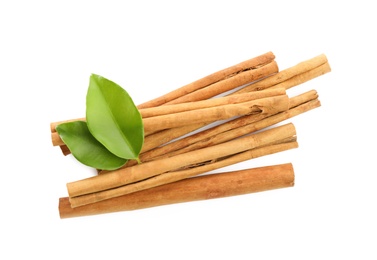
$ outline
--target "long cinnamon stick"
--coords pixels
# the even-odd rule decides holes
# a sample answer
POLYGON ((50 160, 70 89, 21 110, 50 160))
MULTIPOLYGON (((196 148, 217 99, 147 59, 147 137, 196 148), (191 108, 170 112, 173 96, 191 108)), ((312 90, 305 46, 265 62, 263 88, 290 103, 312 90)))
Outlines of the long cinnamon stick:
MULTIPOLYGON (((275 55, 271 52, 266 53, 258 56, 240 63, 216 72, 208 75, 202 78, 168 93, 149 101, 139 105, 138 107, 141 108, 156 107, 181 97, 187 94, 203 88, 226 79, 228 79, 244 71, 257 69, 267 64, 271 63, 275 59, 275 55)), ((272 73, 276 73, 278 70, 277 66, 272 73)), ((267 74, 262 76, 267 76, 267 74)))
POLYGON ((210 123, 235 117, 250 114, 269 114, 287 110, 289 106, 289 99, 287 95, 281 95, 272 97, 259 99, 251 101, 234 104, 230 104, 221 106, 217 106, 209 108, 198 109, 177 113, 158 116, 143 119, 144 131, 147 135, 150 133, 165 129, 170 129, 193 124, 210 123))
POLYGON ((252 70, 248 70, 238 74, 234 76, 215 83, 211 85, 180 97, 171 101, 170 101, 165 104, 173 104, 189 102, 207 99, 234 89, 237 87, 240 87, 246 84, 249 84, 256 81, 274 74, 278 71, 278 66, 275 60, 265 65, 252 70))
MULTIPOLYGON (((242 93, 240 94, 198 101, 168 105, 161 106, 148 108, 144 108, 138 109, 143 119, 158 116, 190 111, 200 109, 213 107, 231 104, 237 104, 249 101, 275 96, 284 95, 286 94, 285 89, 274 88, 263 91, 249 92, 242 93)), ((81 121, 85 121, 85 118, 76 118, 78 119, 73 119, 54 122, 50 123, 50 129, 52 133, 56 132, 56 126, 63 123, 81 120, 81 121)))
POLYGON ((262 91, 247 92, 235 95, 214 98, 197 101, 183 103, 171 104, 167 104, 167 105, 148 108, 138 109, 143 119, 153 117, 184 112, 195 110, 226 105, 233 104, 237 104, 269 97, 284 95, 286 94, 285 88, 275 88, 273 89, 269 89, 262 91))
MULTIPOLYGON (((213 107, 204 107, 204 108, 188 110, 183 112, 168 114, 163 114, 159 116, 148 117, 143 119, 144 133, 147 135, 153 132, 165 129, 180 127, 193 124, 213 122, 228 119, 236 116, 240 116, 248 114, 273 114, 288 109, 289 103, 288 95, 282 95, 266 98, 262 98, 245 102, 237 103, 229 103, 234 101, 230 98, 219 98, 222 100, 226 99, 227 103, 219 102, 203 102, 208 103, 213 107), (222 104, 224 105, 218 105, 218 103, 222 104)), ((57 132, 51 134, 52 143, 55 146, 64 144, 57 132)), ((195 106, 197 102, 192 102, 194 108, 198 106, 195 106)), ((249 100, 252 95, 247 95, 249 100)))
MULTIPOLYGON (((289 110, 283 110, 279 116, 273 116, 273 114, 249 115, 234 119, 221 124, 180 139, 148 151, 141 153, 140 160, 144 162, 159 158, 169 157, 178 154, 202 148, 208 146, 224 142, 241 136, 246 133, 251 133, 273 125, 282 121, 298 115, 320 106, 320 102, 318 101, 318 95, 315 89, 296 96, 289 99, 289 110), (316 102, 309 102, 313 100, 317 100, 316 102)), ((131 160, 126 166, 135 165, 131 160)))
POLYGON ((298 144, 295 137, 285 138, 286 139, 278 140, 272 144, 248 150, 228 157, 215 159, 210 161, 202 162, 196 165, 192 165, 183 167, 182 168, 172 172, 168 172, 148 178, 148 179, 111 189, 69 198, 72 207, 76 207, 93 203, 111 198, 138 191, 151 188, 191 177, 240 162, 263 156, 264 156, 292 149, 297 148, 298 144))
POLYGON ((67 184, 68 196, 73 197, 110 189, 139 181, 170 171, 186 166, 238 153, 275 142, 279 140, 291 137, 296 135, 295 128, 292 123, 290 123, 270 129, 248 136, 220 144, 167 158, 144 163, 135 166, 117 170, 104 174, 73 182, 67 184))
POLYGON ((91 204, 74 208, 71 207, 68 197, 59 198, 59 210, 60 218, 64 219, 78 217, 87 216, 126 211, 143 209, 165 205, 227 197, 290 187, 294 187, 294 170, 291 163, 283 164, 229 172, 205 175, 191 178, 152 188, 91 204))
MULTIPOLYGON (((167 143, 175 139, 183 136, 201 128, 209 124, 205 121, 204 123, 192 124, 186 126, 180 127, 164 130, 145 136, 145 141, 142 149, 142 153, 149 151, 159 146, 167 143)), ((285 92, 281 92, 282 89, 276 88, 277 92, 274 92, 270 90, 263 91, 257 92, 250 92, 256 95, 255 98, 264 98, 276 96, 285 94, 285 92)), ((257 118, 261 117, 266 115, 263 113, 256 114, 250 115, 250 117, 257 118)), ((278 110, 279 106, 274 106, 277 112, 278 110)))

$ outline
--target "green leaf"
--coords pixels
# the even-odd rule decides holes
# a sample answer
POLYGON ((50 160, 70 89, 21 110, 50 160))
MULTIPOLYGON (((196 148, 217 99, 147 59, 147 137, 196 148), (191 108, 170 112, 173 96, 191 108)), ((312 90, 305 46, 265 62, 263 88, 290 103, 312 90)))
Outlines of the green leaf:
POLYGON ((92 74, 90 78, 90 82, 86 100, 86 118, 89 129, 93 136, 111 152, 119 157, 127 159, 138 159, 144 140, 144 129, 141 115, 128 93, 121 87, 115 83, 105 78, 98 75, 92 74))
POLYGON ((107 170, 114 170, 120 167, 126 163, 128 159, 120 158, 113 154, 109 151, 100 143, 93 137, 88 128, 86 122, 82 121, 75 121, 73 122, 63 123, 57 126, 56 130, 63 141, 68 147, 74 157, 79 161, 84 164, 98 169, 107 170))

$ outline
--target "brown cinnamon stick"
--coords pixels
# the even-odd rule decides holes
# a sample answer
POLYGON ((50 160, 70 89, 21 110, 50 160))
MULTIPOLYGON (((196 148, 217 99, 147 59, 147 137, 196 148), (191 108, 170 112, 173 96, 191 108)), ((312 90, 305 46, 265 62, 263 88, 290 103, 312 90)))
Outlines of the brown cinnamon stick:
MULTIPOLYGON (((221 143, 241 136, 247 133, 251 133, 273 125, 282 121, 298 115, 320 106, 320 102, 318 100, 318 95, 315 89, 296 96, 289 99, 289 109, 275 114, 270 114, 248 115, 237 118, 207 129, 156 148, 142 153, 139 158, 143 162, 149 161, 158 158, 163 158, 170 157, 174 155, 186 152, 221 143), (309 102, 315 100, 315 102, 309 102)), ((130 161, 126 166, 135 165, 134 161, 130 161)))
MULTIPOLYGON (((289 103, 288 95, 284 95, 274 96, 266 98, 262 98, 245 102, 235 103, 233 105, 233 99, 228 97, 224 98, 219 98, 220 100, 224 100, 228 103, 222 102, 212 102, 206 101, 205 104, 211 105, 211 106, 198 109, 195 109, 198 102, 191 102, 194 109, 172 114, 163 114, 159 116, 148 117, 143 119, 144 133, 147 135, 153 132, 165 129, 175 128, 193 124, 206 123, 228 119, 236 116, 240 116, 248 114, 273 114, 288 109, 289 103)), ((55 146, 64 144, 57 132, 51 133, 52 144, 55 146)), ((254 95, 246 95, 248 100, 254 95)))
POLYGON ((294 86, 296 86, 316 77, 322 75, 331 71, 327 58, 324 54, 322 54, 307 60, 301 62, 293 66, 283 70, 271 76, 249 85, 239 90, 234 92, 233 94, 245 93, 245 92, 265 90, 265 89, 274 87, 288 89, 294 86))
MULTIPOLYGON (((186 126, 180 127, 164 130, 145 136, 144 144, 142 149, 142 153, 144 153, 166 143, 170 142, 170 141, 183 136, 201 128, 209 124, 205 121, 204 123, 192 124, 186 126)), ((282 89, 276 88, 277 92, 274 92, 270 90, 263 91, 257 92, 250 92, 256 95, 254 99, 272 97, 285 94, 285 92, 281 92, 282 89)), ((250 117, 257 118, 267 115, 264 113, 259 113, 257 114, 250 115, 250 117)), ((274 106, 276 111, 278 111, 279 106, 274 106)), ((168 105, 164 106, 167 107, 168 105)), ((285 107, 280 107, 283 108, 285 107)))
POLYGON ((143 119, 153 117, 166 115, 184 112, 207 108, 220 106, 232 104, 238 104, 269 97, 284 95, 286 94, 285 89, 281 88, 275 88, 262 91, 247 92, 235 95, 220 97, 191 102, 174 104, 167 104, 167 105, 148 108, 139 109, 140 114, 141 114, 143 119))
MULTIPOLYGON (((237 104, 249 101, 275 96, 284 95, 286 94, 285 89, 274 88, 263 91, 249 92, 228 96, 186 103, 175 104, 155 107, 138 109, 143 119, 152 117, 165 115, 172 114, 213 107, 231 104, 237 104)), ((67 120, 54 122, 50 123, 50 127, 51 133, 56 132, 56 126, 63 123, 81 120, 81 121, 85 121, 85 118, 79 118, 67 120)))
MULTIPOLYGON (((275 56, 271 51, 266 53, 258 56, 248 60, 224 69, 211 74, 204 77, 191 83, 179 88, 164 95, 139 105, 138 107, 141 108, 156 107, 174 100, 203 88, 219 82, 232 77, 242 72, 250 70, 255 70, 266 65, 270 63, 275 60, 275 56)), ((267 76, 272 73, 276 73, 278 70, 277 66, 271 73, 270 73, 259 76, 262 77, 267 76)), ((238 86, 233 86, 234 88, 238 86)), ((177 101, 174 102, 177 103, 177 101)))
MULTIPOLYGON (((272 51, 240 63, 214 73, 175 90, 162 96, 137 106, 139 109, 157 107, 168 102, 186 95, 202 88, 207 87, 214 83, 218 84, 213 87, 213 96, 227 89, 229 90, 258 79, 277 73, 278 69, 276 62, 273 62, 275 57, 272 51), (248 71, 249 77, 243 75, 242 79, 238 79, 241 77, 237 74, 248 71), (225 80, 226 80, 225 84, 221 83, 219 88, 219 82, 225 80), (267 64, 271 63, 268 67, 261 70, 267 64), (229 80, 235 76, 238 78, 229 80)), ((50 128, 52 133, 56 131, 56 126, 61 123, 79 120, 85 120, 85 118, 79 118, 50 123, 50 128)), ((196 93, 194 99, 191 95, 190 101, 197 101, 207 99, 199 93, 196 93)), ((173 104, 184 103, 175 101, 174 101, 173 104)))
MULTIPOLYGON (((231 94, 232 95, 254 91, 266 90, 272 88, 281 88, 288 89, 325 74, 331 71, 331 69, 326 56, 322 54, 315 57, 299 63, 296 65, 282 71, 265 79, 249 85, 231 94)), ((206 124, 198 124, 172 129, 167 129, 145 137, 145 145, 143 148, 143 152, 148 151, 182 136, 206 126, 206 124)))
POLYGON ((318 77, 327 73, 331 71, 331 68, 328 62, 325 63, 317 67, 300 74, 296 75, 285 81, 275 85, 270 88, 270 89, 277 88, 283 88, 287 90, 293 87, 306 82, 314 78, 318 77))
POLYGON ((240 73, 234 76, 215 83, 211 85, 180 97, 171 101, 170 101, 165 104, 173 104, 189 102, 211 98, 218 95, 242 86, 269 76, 275 74, 278 70, 278 66, 275 60, 265 65, 252 70, 248 70, 240 73))
POLYGON ((281 95, 272 97, 259 99, 235 104, 231 104, 200 109, 196 109, 183 112, 152 117, 143 119, 144 131, 147 135, 154 132, 165 129, 171 129, 193 124, 210 123, 235 117, 250 114, 271 114, 286 110, 289 108, 289 99, 287 95, 281 95))
MULTIPOLYGON (((323 53, 311 59, 301 62, 296 65, 275 74, 260 81, 245 87, 231 94, 233 95, 241 93, 246 93, 252 91, 277 88, 281 88, 288 89, 331 71, 327 58, 323 53)), ((206 123, 201 123, 199 124, 164 130, 145 137, 145 141, 142 152, 146 152, 180 137, 207 125, 206 123)), ((69 150, 61 143, 64 155, 69 154, 69 150)), ((61 138, 52 136, 53 143, 61 138)), ((52 132, 54 132, 54 125, 51 125, 52 132)))
MULTIPOLYGON (((331 68, 328 62, 326 55, 322 54, 307 60, 301 62, 293 66, 288 68, 269 76, 262 80, 261 80, 232 93, 232 95, 254 91, 258 91, 263 90, 270 88, 281 88, 288 89, 294 86, 298 85, 307 81, 314 78, 327 73, 331 71, 331 68)), ((79 120, 85 120, 83 117, 78 119, 74 119, 63 121, 58 122, 54 122, 50 124, 51 132, 55 132, 55 128, 57 124, 64 122, 79 120)), ((181 90, 185 88, 183 87, 172 92, 182 93, 179 96, 189 93, 192 93, 188 90, 181 90)), ((153 103, 153 101, 150 101, 138 106, 139 109, 146 107, 157 107, 157 105, 153 106, 145 105, 153 103)), ((274 59, 273 53, 267 53, 265 58, 261 59, 262 61, 270 60, 271 58, 274 59)), ((170 100, 164 96, 168 96, 172 93, 169 93, 155 100, 170 100)), ((204 100, 201 98, 193 101, 204 100)), ((211 74, 207 77, 211 78, 211 74)), ((260 57, 255 59, 257 60, 261 58, 260 57)), ((260 56, 263 57, 264 55, 260 56)), ((194 83, 191 84, 195 85, 194 83)), ((159 102, 155 103, 158 104, 159 102)))
POLYGON ((137 182, 111 189, 69 198, 72 207, 76 207, 93 203, 111 198, 138 191, 151 188, 191 177, 240 162, 292 149, 297 148, 298 144, 295 137, 293 135, 292 137, 279 140, 272 144, 252 149, 233 155, 226 157, 203 162, 193 165, 182 167, 182 168, 172 172, 168 172, 137 182))
POLYGON ((72 208, 68 197, 59 199, 59 214, 62 219, 126 211, 142 209, 172 204, 227 197, 290 187, 294 186, 294 170, 291 163, 255 168, 223 173, 212 174, 195 177, 140 191, 80 207, 72 208))
POLYGON ((159 160, 152 161, 121 169, 89 178, 73 182, 67 184, 68 193, 70 197, 74 197, 106 190, 147 179, 151 177, 187 166, 227 156, 270 144, 296 135, 295 129, 292 123, 280 126, 224 143, 167 158, 159 160))

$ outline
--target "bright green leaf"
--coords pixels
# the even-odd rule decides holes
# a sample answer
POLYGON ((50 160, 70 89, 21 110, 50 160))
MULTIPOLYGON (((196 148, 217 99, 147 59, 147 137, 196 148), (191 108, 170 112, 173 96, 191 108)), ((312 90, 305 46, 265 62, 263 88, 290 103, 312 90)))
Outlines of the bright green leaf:
POLYGON ((56 130, 63 141, 68 147, 72 154, 77 160, 86 165, 92 167, 99 169, 108 170, 114 170, 120 167, 126 163, 128 159, 120 158, 113 154, 109 151, 100 143, 93 137, 88 128, 86 122, 82 121, 75 121, 61 124, 56 127, 56 130))
POLYGON ((119 157, 127 159, 137 159, 142 147, 144 140, 144 129, 141 115, 128 93, 121 87, 115 83, 105 78, 98 75, 92 74, 90 78, 90 82, 86 100, 86 118, 89 129, 93 136, 111 152, 119 157))

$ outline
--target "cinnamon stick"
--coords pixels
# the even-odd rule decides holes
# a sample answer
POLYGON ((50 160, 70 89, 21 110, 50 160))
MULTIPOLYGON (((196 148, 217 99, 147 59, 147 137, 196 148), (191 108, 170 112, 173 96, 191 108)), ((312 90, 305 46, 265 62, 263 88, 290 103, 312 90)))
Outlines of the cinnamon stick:
POLYGON ((157 187, 136 192, 80 207, 72 208, 68 197, 59 198, 59 214, 62 219, 111 213, 142 209, 178 203, 189 202, 234 196, 290 187, 294 187, 294 170, 291 163, 283 164, 229 172, 205 175, 186 179, 157 187))
MULTIPOLYGON (((282 95, 266 98, 262 98, 245 102, 239 102, 242 100, 248 100, 255 95, 242 95, 241 93, 242 98, 238 98, 238 103, 231 103, 235 100, 229 97, 223 98, 219 98, 221 102, 213 102, 213 100, 204 102, 199 102, 202 104, 197 105, 198 102, 193 102, 189 103, 195 108, 193 109, 182 112, 169 114, 163 114, 159 116, 148 117, 143 119, 144 132, 147 136, 150 133, 169 128, 175 128, 193 124, 213 122, 247 114, 267 114, 276 113, 288 109, 289 103, 288 105, 289 100, 287 95, 282 95), (204 108, 195 109, 196 107, 202 107, 203 103, 205 104, 204 108)), ((52 143, 55 146, 64 144, 57 132, 51 134, 52 143)), ((237 94, 236 98, 240 96, 237 94)), ((276 93, 281 91, 278 90, 276 93)))
MULTIPOLYGON (((292 87, 303 83, 314 78, 322 75, 331 71, 331 68, 328 62, 326 55, 322 54, 299 63, 293 66, 269 76, 262 80, 261 80, 232 93, 231 95, 263 90, 270 88, 281 88, 288 89, 292 87)), ((84 118, 74 119, 50 123, 51 132, 55 132, 56 125, 60 123, 78 120, 85 120, 84 118)), ((184 93, 192 93, 188 90, 182 90, 185 88, 183 87, 172 92, 176 93, 181 93, 178 96, 184 95, 184 93)), ((157 107, 157 105, 154 106, 146 105, 154 102, 150 101, 138 106, 139 109, 149 107, 157 107)), ((272 53, 267 53, 265 58, 260 59, 263 61, 269 60, 274 57, 272 53)), ((172 93, 167 94, 155 100, 172 100, 167 97, 172 93)), ((258 60, 265 55, 262 55, 255 60, 258 60)), ((192 83, 187 86, 196 84, 192 83)), ((211 78, 211 74, 207 77, 211 78)), ((171 96, 177 96, 177 94, 171 96)), ((160 104, 158 102, 154 104, 160 104)))
MULTIPOLYGON (((264 54, 240 63, 214 73, 175 90, 162 96, 144 103, 137 106, 139 109, 155 107, 168 103, 168 102, 193 92, 197 90, 208 86, 214 83, 219 84, 220 81, 227 80, 222 89, 232 89, 247 83, 273 74, 279 71, 275 61, 275 56, 271 51, 264 54), (244 74, 242 80, 233 80, 229 83, 229 79, 235 76, 239 78, 238 74, 246 71, 253 71, 252 75, 248 79, 244 74), (261 72, 260 68, 272 62, 266 69, 265 67, 261 72)), ((85 118, 79 118, 50 123, 50 129, 52 133, 56 131, 56 126, 61 123, 79 120, 85 120, 85 118)), ((190 101, 204 100, 203 96, 197 93, 195 98, 190 97, 190 101)), ((218 85, 212 87, 215 94, 222 92, 218 85)), ((175 101, 174 103, 184 103, 175 101)))
POLYGON ((325 63, 317 67, 297 75, 292 77, 289 79, 285 81, 275 85, 270 88, 270 89, 277 88, 283 88, 287 90, 293 87, 306 82, 314 78, 318 77, 327 73, 331 71, 331 68, 328 62, 325 63))
MULTIPOLYGON (((164 130, 145 136, 144 144, 141 152, 144 153, 170 141, 183 136, 201 128, 209 124, 208 122, 193 124, 191 121, 191 124, 186 126, 180 127, 164 130)), ((257 92, 250 92, 256 95, 254 99, 272 97, 280 95, 285 94, 285 92, 281 92, 282 89, 276 88, 277 92, 269 90, 257 92)), ((264 116, 266 115, 263 113, 259 113, 257 114, 249 115, 254 118, 264 116)), ((278 112, 278 106, 274 106, 278 112)), ((188 106, 191 103, 187 103, 188 106)), ((167 107, 167 105, 163 107, 167 107)))
POLYGON ((250 114, 267 114, 276 113, 288 109, 289 103, 288 95, 281 95, 272 97, 259 99, 251 101, 235 104, 231 104, 200 109, 196 109, 183 112, 158 116, 143 119, 144 132, 147 134, 162 130, 175 128, 193 124, 210 123, 235 117, 250 114))
POLYGON ((172 104, 167 104, 167 105, 148 108, 138 109, 143 119, 153 117, 184 112, 207 108, 220 106, 232 104, 238 104, 259 99, 276 96, 285 95, 286 93, 285 89, 281 88, 275 88, 273 89, 268 89, 263 91, 249 92, 233 95, 208 99, 203 100, 184 103, 172 104))
POLYGON ((86 194, 97 192, 114 188, 146 179, 169 171, 173 171, 182 167, 227 156, 270 144, 283 139, 292 137, 296 135, 295 129, 292 123, 280 126, 224 143, 167 158, 159 160, 152 161, 121 169, 89 178, 73 182, 67 184, 67 189, 70 197, 74 197, 86 194))
POLYGON ((215 83, 211 85, 180 97, 171 101, 170 101, 165 104, 173 104, 189 102, 207 99, 234 89, 237 87, 240 87, 246 84, 249 84, 256 81, 274 74, 278 71, 278 66, 275 60, 265 65, 252 70, 248 70, 240 73, 234 76, 215 83))
MULTIPOLYGON (((163 158, 170 157, 174 155, 186 152, 221 143, 241 136, 247 133, 252 133, 303 113, 320 106, 316 90, 312 90, 296 96, 289 99, 289 110, 286 110, 273 114, 246 115, 226 122, 221 124, 199 132, 145 152, 141 153, 139 158, 143 163, 157 158, 163 158), (309 102, 315 100, 315 102, 309 102)), ((126 166, 134 165, 134 161, 130 161, 126 166)))
MULTIPOLYGON (((288 89, 325 74, 331 71, 326 55, 322 54, 315 57, 299 63, 296 65, 268 77, 263 80, 256 82, 230 94, 230 95, 265 90, 273 88, 281 88, 288 89)), ((199 129, 207 125, 208 124, 198 124, 172 129, 164 130, 149 136, 145 136, 145 144, 142 152, 146 152, 171 141, 177 138, 199 129)))
MULTIPOLYGON (((223 80, 228 79, 244 71, 250 70, 254 70, 264 66, 270 63, 275 60, 275 56, 271 51, 266 53, 258 56, 240 63, 216 72, 208 75, 200 79, 193 82, 154 99, 139 105, 138 108, 156 107, 174 100, 203 88, 215 83, 217 83, 223 80)), ((275 66, 275 70, 270 73, 275 73, 279 70, 275 66)), ((260 76, 268 76, 268 74, 260 76)), ((235 88, 236 86, 232 87, 235 88)))
POLYGON ((194 165, 185 166, 172 172, 168 172, 140 181, 115 188, 70 198, 71 207, 76 207, 93 203, 115 197, 151 188, 191 177, 240 162, 255 158, 272 154, 299 147, 295 136, 291 137, 276 141, 272 144, 252 149, 233 155, 204 162, 194 165))
MULTIPOLYGON (((198 109, 208 108, 213 107, 224 105, 232 104, 236 104, 268 97, 277 96, 286 94, 285 89, 274 88, 263 91, 255 92, 248 92, 230 96, 220 97, 212 99, 197 101, 186 103, 175 104, 155 107, 148 108, 144 108, 138 109, 143 119, 158 116, 190 111, 198 109)), ((85 118, 76 118, 78 119, 73 119, 54 122, 50 123, 50 127, 51 133, 56 132, 56 126, 63 123, 75 121, 85 121, 85 118)))
POLYGON ((239 90, 234 92, 233 94, 238 94, 253 91, 258 91, 273 87, 280 88, 282 87, 286 89, 296 86, 316 77, 322 75, 331 71, 326 55, 322 54, 307 60, 301 62, 293 66, 283 70, 271 76, 249 85, 239 90))
MULTIPOLYGON (((327 58, 324 54, 322 54, 315 57, 299 63, 296 65, 277 73, 262 80, 245 87, 231 94, 232 95, 254 91, 258 91, 268 89, 281 88, 288 89, 331 71, 327 58)), ((206 123, 201 123, 199 124, 164 130, 145 137, 145 141, 142 152, 146 152, 155 148, 203 127, 207 125, 206 123)), ((61 142, 60 144, 64 155, 69 154, 69 150, 61 142)), ((53 143, 59 143, 55 141, 61 139, 56 136, 52 136, 53 143)), ((55 131, 54 122, 51 126, 51 132, 55 131)), ((181 89, 177 92, 183 93, 181 89)), ((158 99, 163 100, 163 97, 158 99)))

